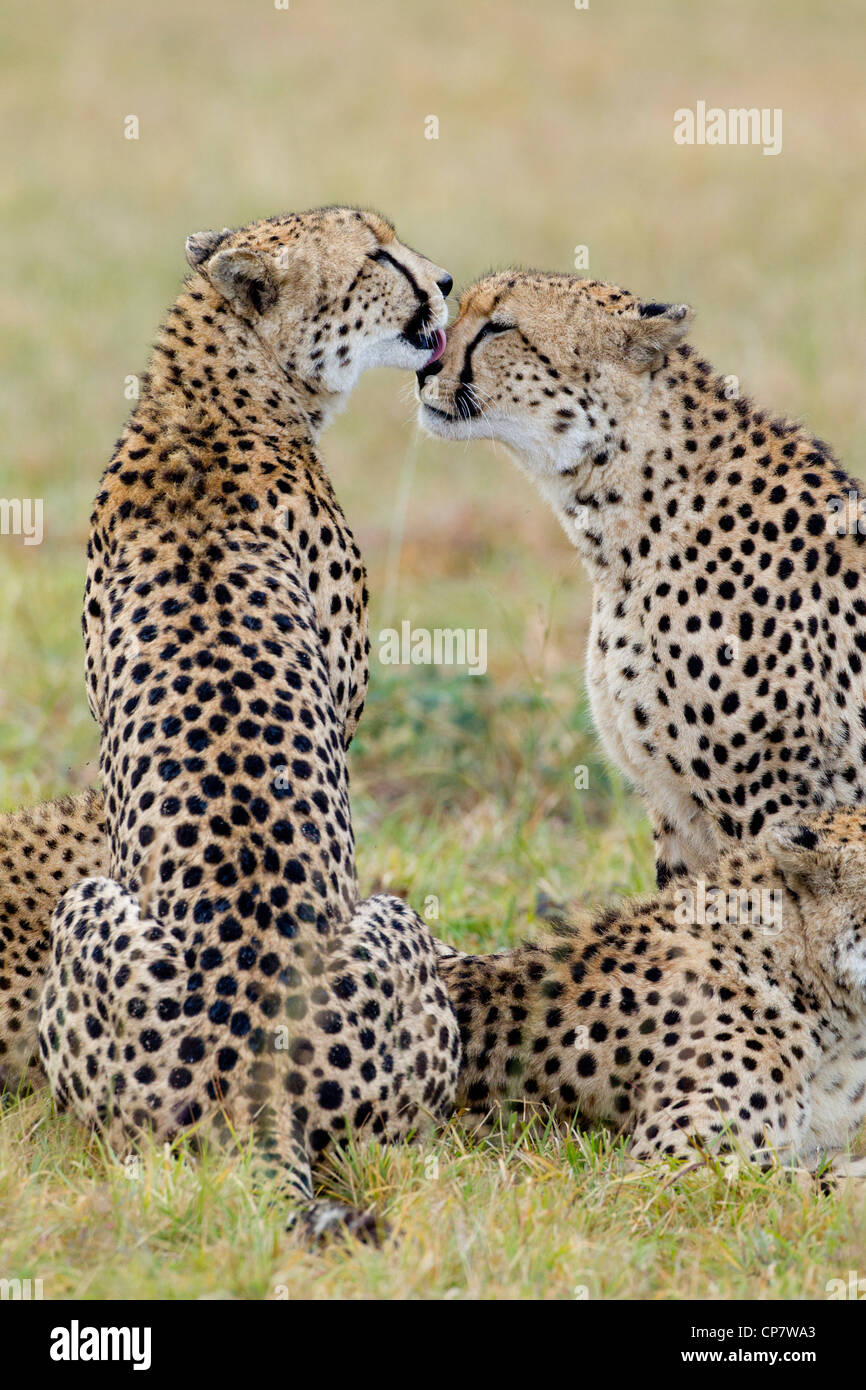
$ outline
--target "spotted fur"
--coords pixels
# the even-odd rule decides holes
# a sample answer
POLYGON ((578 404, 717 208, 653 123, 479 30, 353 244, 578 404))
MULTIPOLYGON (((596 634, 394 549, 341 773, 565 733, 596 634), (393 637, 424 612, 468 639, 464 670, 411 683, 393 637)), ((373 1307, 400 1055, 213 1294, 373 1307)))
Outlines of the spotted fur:
MULTIPOLYGON (((402 244, 383 218, 349 209, 326 209, 189 238, 190 276, 160 335, 140 399, 102 480, 91 523, 84 614, 88 699, 98 725, 107 846, 96 875, 79 880, 76 861, 61 870, 39 1024, 40 1050, 54 1099, 121 1147, 145 1131, 167 1140, 184 1130, 253 1145, 257 1170, 298 1200, 312 1235, 339 1223, 371 1235, 375 1224, 362 1214, 314 1202, 310 1160, 351 1130, 398 1137, 451 1109, 459 1051, 456 1023, 437 973, 432 939, 407 905, 385 895, 358 903, 345 754, 363 706, 367 680, 367 594, 363 562, 315 449, 318 435, 368 365, 419 366, 429 358, 444 316, 449 276, 402 244)), ((45 898, 38 898, 30 915, 44 961, 45 898)), ((13 928, 10 962, 20 962, 22 941, 13 928)), ((24 991, 29 1006, 38 987, 34 971, 24 991)), ((52 821, 51 808, 38 812, 33 827, 52 821)), ((99 804, 92 798, 81 809, 92 818, 99 804)), ((96 841, 83 841, 97 868, 96 841)))
POLYGON ((50 951, 49 930, 51 915, 62 893, 84 878, 108 872, 108 854, 102 797, 90 790, 77 797, 66 797, 17 813, 0 816, 0 1062, 0 1092, 19 1092, 44 1085, 45 1077, 38 1053, 38 1016, 50 951))
POLYGON ((772 418, 743 397, 684 341, 692 319, 688 306, 647 303, 613 286, 552 273, 508 272, 488 277, 466 291, 443 357, 419 374, 424 427, 445 438, 502 440, 548 501, 585 564, 594 585, 586 677, 596 726, 608 756, 645 796, 655 826, 659 884, 674 874, 706 872, 726 847, 751 841, 776 821, 799 813, 859 803, 866 792, 866 587, 858 484, 842 470, 829 448, 798 425, 772 418))
POLYGON ((561 1116, 611 1121, 628 1135, 634 1158, 683 1157, 692 1152, 815 1162, 828 1150, 843 1149, 866 1115, 866 820, 860 810, 841 810, 792 824, 775 822, 764 846, 738 849, 723 857, 703 889, 702 907, 680 879, 649 901, 625 903, 577 925, 565 926, 550 940, 487 957, 443 951, 439 966, 457 1010, 465 1050, 457 1104, 480 1121, 509 1099, 552 1109, 561 1116))

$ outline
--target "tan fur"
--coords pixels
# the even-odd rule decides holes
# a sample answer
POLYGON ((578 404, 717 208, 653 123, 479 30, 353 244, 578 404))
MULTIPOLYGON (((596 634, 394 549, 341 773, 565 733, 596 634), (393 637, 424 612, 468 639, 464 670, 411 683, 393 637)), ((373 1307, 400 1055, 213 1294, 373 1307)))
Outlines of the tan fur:
POLYGON ((442 360, 421 373, 421 423, 442 438, 491 438, 504 442, 556 513, 593 579, 593 614, 586 677, 597 729, 609 756, 645 796, 655 825, 659 883, 675 873, 706 871, 730 843, 751 840, 776 820, 796 813, 859 802, 866 794, 866 572, 862 534, 834 534, 841 499, 859 501, 859 486, 840 469, 828 447, 794 424, 772 419, 739 396, 683 341, 692 317, 686 305, 645 304, 625 290, 564 275, 513 271, 488 277, 465 293, 442 360))
POLYGON ((634 1157, 683 1156, 691 1150, 814 1161, 826 1150, 844 1148, 866 1114, 866 821, 861 811, 837 811, 800 823, 774 825, 766 848, 735 851, 721 860, 704 891, 719 890, 732 907, 689 922, 683 879, 649 901, 625 903, 541 943, 487 957, 442 951, 439 966, 458 1014, 465 1049, 457 1105, 481 1119, 509 1099, 550 1107, 563 1116, 613 1121, 630 1136, 634 1157), (759 910, 757 893, 778 894, 779 914, 759 910))
POLYGON ((91 791, 76 797, 66 797, 17 813, 0 816, 0 1033, 0 1090, 14 1092, 44 1085, 45 1075, 38 1057, 38 1015, 49 956, 49 924, 54 907, 65 891, 86 877, 108 871, 108 852, 101 795, 91 791))
MULTIPOLYGON (((60 875, 39 1024, 41 1053, 55 1101, 106 1132, 116 1150, 145 1130, 165 1140, 185 1129, 254 1144, 257 1168, 301 1200, 313 1236, 338 1223, 371 1235, 375 1224, 360 1214, 314 1203, 309 1161, 352 1128, 398 1136, 450 1109, 458 1061, 457 1029, 436 971, 432 939, 406 904, 382 895, 359 904, 344 752, 363 707, 367 678, 367 592, 362 559, 314 447, 319 433, 368 365, 420 366, 445 315, 440 269, 400 243, 383 219, 350 209, 325 209, 190 238, 186 251, 193 271, 160 333, 142 395, 104 476, 91 522, 84 618, 88 699, 100 729, 108 866, 92 836, 85 841, 95 876, 69 886, 71 871, 60 875)), ((43 877, 30 921, 41 969, 51 888, 43 877)), ((20 961, 21 934, 2 958, 20 961)), ((78 808, 85 819, 99 812, 93 799, 78 808)), ((57 819, 57 807, 39 812, 46 825, 57 819)))

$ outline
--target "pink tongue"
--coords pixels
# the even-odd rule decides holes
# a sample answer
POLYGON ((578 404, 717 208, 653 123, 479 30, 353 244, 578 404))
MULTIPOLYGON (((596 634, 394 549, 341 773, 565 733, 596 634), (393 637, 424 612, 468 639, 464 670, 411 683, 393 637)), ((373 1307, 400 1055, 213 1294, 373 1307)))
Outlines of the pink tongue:
POLYGON ((444 331, 440 329, 435 331, 435 345, 430 356, 426 361, 425 366, 429 366, 436 361, 443 355, 446 345, 446 335, 444 331))

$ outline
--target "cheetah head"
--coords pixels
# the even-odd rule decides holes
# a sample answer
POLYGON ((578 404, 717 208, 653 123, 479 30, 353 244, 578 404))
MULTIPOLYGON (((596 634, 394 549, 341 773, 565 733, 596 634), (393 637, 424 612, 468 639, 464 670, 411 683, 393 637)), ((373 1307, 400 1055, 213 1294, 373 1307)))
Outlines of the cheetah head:
POLYGON ((559 474, 591 476, 593 467, 608 461, 616 417, 639 408, 652 373, 686 333, 692 316, 688 306, 647 303, 613 286, 556 273, 505 271, 480 280, 463 294, 458 318, 448 332, 445 354, 419 372, 420 422, 430 433, 453 439, 490 438, 508 445, 523 468, 540 483, 559 474))
POLYGON ((798 894, 807 954, 822 965, 829 978, 849 990, 858 992, 866 1004, 866 809, 851 808, 827 812, 797 822, 773 824, 764 834, 764 843, 792 889, 798 894))
POLYGON ((418 370, 445 349, 446 300, 452 278, 441 268, 398 241, 392 225, 374 213, 337 207, 267 219, 234 231, 197 233, 186 240, 188 264, 218 293, 238 318, 251 327, 282 369, 317 392, 342 397, 351 391, 363 370, 379 365, 418 370))

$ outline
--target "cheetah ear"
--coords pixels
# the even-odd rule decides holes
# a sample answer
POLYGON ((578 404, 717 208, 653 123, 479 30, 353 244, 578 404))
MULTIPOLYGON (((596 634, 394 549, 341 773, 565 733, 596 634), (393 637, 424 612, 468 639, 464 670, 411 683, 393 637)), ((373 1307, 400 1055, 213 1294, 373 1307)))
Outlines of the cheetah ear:
POLYGON ((205 231, 188 236, 185 246, 187 261, 192 268, 196 269, 215 252, 217 248, 230 232, 230 228, 224 228, 222 232, 212 231, 205 231))
POLYGON ((248 318, 254 318, 266 312, 277 301, 278 293, 273 264, 255 252, 244 248, 227 248, 218 252, 207 262, 206 273, 211 283, 239 315, 248 318))
POLYGON ((635 370, 640 371, 659 366, 664 358, 687 334, 694 316, 690 307, 685 304, 662 304, 654 302, 643 302, 638 307, 638 320, 625 320, 624 357, 635 370))

